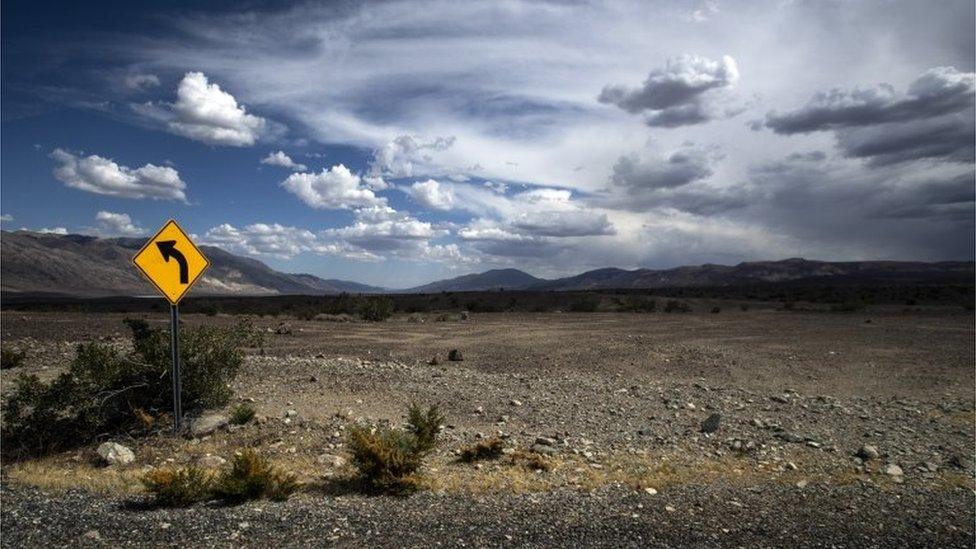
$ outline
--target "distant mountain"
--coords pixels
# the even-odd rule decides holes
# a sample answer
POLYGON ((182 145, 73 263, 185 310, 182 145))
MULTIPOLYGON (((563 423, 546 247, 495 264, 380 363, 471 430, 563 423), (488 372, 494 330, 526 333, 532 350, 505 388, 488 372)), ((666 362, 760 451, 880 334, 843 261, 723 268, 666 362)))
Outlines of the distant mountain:
MULTIPOLYGON (((3 231, 0 235, 0 288, 4 292, 57 294, 85 297, 124 295, 149 295, 154 293, 153 287, 132 267, 131 258, 144 243, 144 239, 122 238, 100 238, 91 236, 43 234, 25 231, 3 231)), ((367 293, 380 293, 384 289, 346 281, 322 279, 308 274, 289 274, 276 271, 257 260, 232 254, 213 246, 201 246, 201 250, 211 260, 211 266, 191 291, 191 295, 249 295, 367 293)))
MULTIPOLYGON (((934 263, 886 261, 826 262, 793 258, 780 261, 747 262, 732 266, 710 264, 659 270, 603 268, 564 278, 545 280, 516 269, 499 269, 456 277, 398 291, 404 293, 425 293, 509 290, 532 290, 553 291, 737 286, 755 284, 888 285, 942 283, 973 284, 974 262, 940 262, 934 263)), ((143 243, 143 239, 44 234, 25 231, 1 231, 0 236, 0 289, 5 293, 41 293, 82 297, 154 295, 154 290, 131 265, 131 258, 143 243)), ((384 293, 385 289, 348 281, 320 278, 313 275, 281 273, 257 260, 232 254, 213 246, 201 246, 202 251, 211 261, 211 267, 190 292, 194 295, 318 295, 343 293, 384 293)))
POLYGON ((612 289, 643 289, 693 287, 714 287, 773 283, 786 284, 873 285, 919 283, 973 283, 974 262, 940 262, 936 263, 887 261, 827 262, 794 258, 780 261, 746 262, 733 266, 709 264, 660 270, 645 269, 627 270, 615 268, 604 268, 569 277, 550 280, 540 279, 516 269, 494 270, 439 281, 402 291, 406 293, 432 293, 446 291, 532 290, 570 291, 612 289))
POLYGON ((763 283, 801 284, 862 284, 867 285, 921 283, 973 283, 974 262, 940 262, 934 263, 886 261, 834 262, 815 261, 794 258, 780 261, 745 262, 734 266, 709 264, 660 270, 642 269, 633 270, 601 269, 570 277, 547 281, 536 285, 532 289, 562 291, 596 289, 639 289, 730 286, 763 283))
POLYGON ((471 274, 434 282, 401 291, 405 293, 434 293, 446 291, 473 291, 514 290, 525 289, 546 281, 516 269, 496 269, 475 274, 471 274))

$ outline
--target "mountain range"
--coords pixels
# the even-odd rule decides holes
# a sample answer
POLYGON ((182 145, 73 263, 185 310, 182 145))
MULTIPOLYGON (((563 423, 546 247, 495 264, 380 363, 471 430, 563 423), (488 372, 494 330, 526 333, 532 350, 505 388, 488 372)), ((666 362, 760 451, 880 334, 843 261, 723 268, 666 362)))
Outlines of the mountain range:
MULTIPOLYGON (((642 289, 742 285, 768 283, 792 284, 877 285, 944 283, 972 284, 975 263, 955 261, 933 263, 889 261, 826 262, 795 258, 778 261, 745 262, 732 266, 710 264, 659 270, 603 268, 559 279, 542 279, 517 269, 498 269, 441 280, 413 288, 392 290, 343 280, 325 279, 309 274, 293 274, 280 272, 255 259, 239 256, 212 246, 200 246, 212 265, 191 292, 196 295, 319 295, 343 293, 423 293, 510 290, 562 291, 604 289, 642 289)), ((151 295, 152 288, 131 266, 131 258, 144 243, 143 239, 46 234, 24 231, 3 231, 0 235, 0 289, 6 294, 46 294, 85 297, 151 295)))

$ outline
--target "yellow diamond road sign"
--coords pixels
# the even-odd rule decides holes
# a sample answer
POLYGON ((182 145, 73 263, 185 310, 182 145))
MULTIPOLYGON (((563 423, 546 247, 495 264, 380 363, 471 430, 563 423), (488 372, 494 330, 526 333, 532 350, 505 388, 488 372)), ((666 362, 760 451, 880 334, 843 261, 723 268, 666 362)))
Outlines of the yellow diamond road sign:
POLYGON ((190 288, 209 266, 209 261, 174 220, 169 220, 143 247, 133 258, 133 263, 171 304, 177 305, 190 288))

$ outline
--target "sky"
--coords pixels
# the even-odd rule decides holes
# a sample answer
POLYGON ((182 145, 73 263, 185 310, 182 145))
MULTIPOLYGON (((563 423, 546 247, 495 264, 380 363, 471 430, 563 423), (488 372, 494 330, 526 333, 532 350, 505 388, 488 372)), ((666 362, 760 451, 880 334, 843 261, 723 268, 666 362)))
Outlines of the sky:
POLYGON ((401 288, 490 268, 519 268, 538 276, 557 277, 609 266, 632 269, 801 257, 825 260, 973 260, 974 252, 976 46, 973 1, 826 0, 541 2, 519 1, 243 2, 91 3, 6 0, 0 9, 0 217, 3 229, 147 237, 171 217, 201 242, 253 257, 281 270, 401 288))

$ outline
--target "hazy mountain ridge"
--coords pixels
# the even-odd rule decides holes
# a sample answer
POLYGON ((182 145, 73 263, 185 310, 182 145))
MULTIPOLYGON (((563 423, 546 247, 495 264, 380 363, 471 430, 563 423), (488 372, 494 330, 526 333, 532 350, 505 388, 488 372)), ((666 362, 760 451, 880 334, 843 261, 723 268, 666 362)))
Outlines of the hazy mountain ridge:
MULTIPOLYGON (((103 238, 81 235, 54 235, 23 231, 11 232, 3 231, 0 241, 0 285, 5 292, 61 294, 88 297, 119 295, 151 295, 155 291, 131 264, 131 258, 144 243, 145 239, 127 238, 103 238)), ((237 295, 332 294, 344 292, 379 293, 384 289, 347 281, 322 279, 313 275, 282 273, 255 259, 235 255, 213 246, 200 246, 201 251, 211 260, 211 266, 190 292, 194 295, 237 295)))
MULTIPOLYGON (((347 293, 427 293, 506 290, 562 291, 600 289, 640 289, 731 286, 763 283, 828 284, 858 284, 949 283, 972 284, 974 275, 974 262, 951 261, 932 263, 889 261, 826 262, 795 258, 778 261, 745 262, 732 266, 709 264, 658 270, 605 268, 557 279, 546 280, 517 269, 497 269, 436 281, 409 289, 390 290, 349 281, 322 278, 309 274, 290 274, 277 271, 258 260, 233 254, 212 246, 200 246, 212 266, 191 291, 194 295, 314 295, 347 293)), ((154 290, 131 265, 131 258, 145 241, 137 238, 103 238, 81 235, 54 235, 23 231, 3 232, 0 241, 0 283, 4 292, 58 294, 81 297, 129 295, 152 295, 154 290)))

